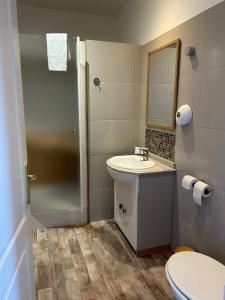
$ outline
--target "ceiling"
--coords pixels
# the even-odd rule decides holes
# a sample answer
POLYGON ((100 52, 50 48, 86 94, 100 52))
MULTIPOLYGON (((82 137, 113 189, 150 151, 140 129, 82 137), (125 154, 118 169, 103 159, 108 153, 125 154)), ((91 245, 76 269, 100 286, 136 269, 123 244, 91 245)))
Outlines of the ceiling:
POLYGON ((47 8, 65 10, 91 14, 95 14, 112 17, 115 16, 120 9, 128 0, 17 0, 18 4, 21 5, 36 6, 34 7, 47 8))

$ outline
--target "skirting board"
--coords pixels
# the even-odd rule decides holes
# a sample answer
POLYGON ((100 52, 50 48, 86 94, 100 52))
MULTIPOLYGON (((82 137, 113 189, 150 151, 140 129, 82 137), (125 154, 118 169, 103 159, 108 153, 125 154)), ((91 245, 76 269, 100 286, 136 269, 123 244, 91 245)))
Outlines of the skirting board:
POLYGON ((167 251, 171 251, 171 247, 169 243, 168 245, 164 245, 160 246, 147 249, 139 250, 134 252, 136 253, 137 257, 142 257, 156 253, 161 253, 167 251))
POLYGON ((142 257, 150 255, 156 253, 161 253, 165 251, 171 251, 171 246, 170 244, 158 246, 156 247, 150 248, 139 250, 135 250, 127 238, 124 234, 123 232, 117 223, 115 221, 115 223, 122 234, 136 255, 138 257, 142 257))

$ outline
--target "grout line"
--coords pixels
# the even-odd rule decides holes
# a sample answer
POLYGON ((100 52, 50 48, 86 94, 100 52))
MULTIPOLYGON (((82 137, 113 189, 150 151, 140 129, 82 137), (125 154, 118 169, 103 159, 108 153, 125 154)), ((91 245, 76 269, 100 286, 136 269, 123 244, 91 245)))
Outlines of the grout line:
POLYGON ((225 132, 225 129, 220 128, 210 127, 196 125, 194 126, 193 127, 193 128, 197 128, 204 129, 212 130, 216 131, 225 132))
POLYGON ((111 122, 115 121, 124 122, 138 122, 141 120, 137 119, 102 119, 98 120, 88 120, 88 123, 95 122, 111 122))
POLYGON ((225 64, 217 66, 216 66, 204 68, 200 68, 199 70, 195 71, 186 72, 182 72, 181 71, 180 76, 189 75, 196 73, 207 71, 214 70, 222 68, 225 68, 225 64))
POLYGON ((106 187, 98 188, 100 187, 89 188, 90 191, 99 190, 113 190, 114 189, 113 185, 112 187, 106 187))
POLYGON ((217 245, 218 243, 214 241, 203 232, 200 230, 199 230, 190 223, 186 221, 183 217, 179 215, 179 218, 183 220, 182 221, 186 223, 186 224, 191 230, 195 232, 195 234, 199 236, 199 233, 202 238, 203 238, 214 247, 217 249, 215 250, 219 250, 219 252, 224 254, 225 256, 225 251, 220 247, 217 245))

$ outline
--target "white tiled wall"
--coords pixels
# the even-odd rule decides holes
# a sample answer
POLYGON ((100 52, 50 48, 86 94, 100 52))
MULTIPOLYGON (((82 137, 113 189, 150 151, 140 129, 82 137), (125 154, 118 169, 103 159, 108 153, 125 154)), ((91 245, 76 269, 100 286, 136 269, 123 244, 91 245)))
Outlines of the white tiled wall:
POLYGON ((94 41, 87 41, 88 81, 89 79, 88 98, 89 152, 89 201, 90 219, 91 221, 113 217, 113 183, 107 172, 106 161, 111 156, 123 154, 132 153, 134 146, 139 144, 139 139, 140 97, 140 91, 141 47, 134 45, 94 41), (101 80, 100 89, 94 86, 93 80, 96 76, 101 80))

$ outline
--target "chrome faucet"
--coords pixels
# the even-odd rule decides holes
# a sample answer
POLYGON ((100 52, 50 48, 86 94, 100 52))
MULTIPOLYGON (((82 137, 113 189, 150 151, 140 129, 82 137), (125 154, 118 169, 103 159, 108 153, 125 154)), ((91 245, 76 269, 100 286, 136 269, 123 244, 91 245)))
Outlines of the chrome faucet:
POLYGON ((139 152, 135 152, 135 155, 142 156, 143 160, 142 158, 143 161, 147 161, 149 157, 149 153, 150 149, 149 148, 141 147, 137 150, 139 150, 139 152))

